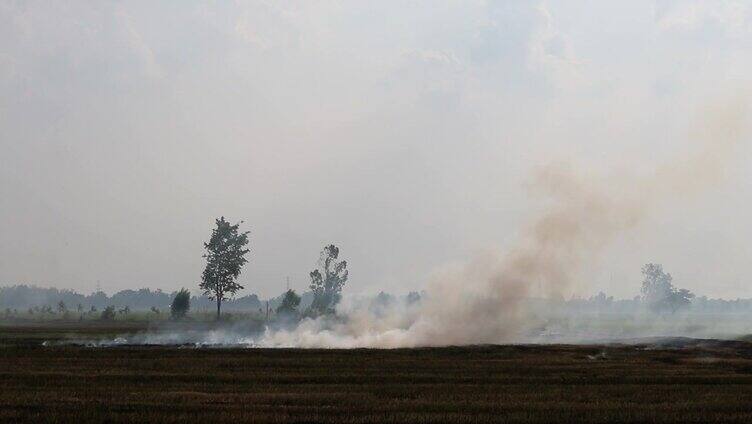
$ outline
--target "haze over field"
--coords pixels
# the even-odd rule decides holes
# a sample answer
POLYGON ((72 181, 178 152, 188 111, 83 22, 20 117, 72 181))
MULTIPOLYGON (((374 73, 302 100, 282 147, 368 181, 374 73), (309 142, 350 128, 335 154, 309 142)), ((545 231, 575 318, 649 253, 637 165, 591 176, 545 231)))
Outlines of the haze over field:
MULTIPOLYGON (((471 309, 495 308, 509 296, 590 294, 602 289, 618 297, 634 297, 642 264, 656 260, 670 269, 678 286, 713 297, 751 297, 752 180, 748 101, 752 63, 752 6, 744 2, 637 1, 623 2, 383 2, 228 2, 209 7, 201 2, 58 3, 1 2, 0 12, 0 284, 32 283, 91 292, 99 283, 106 292, 144 286, 171 291, 196 284, 202 272, 202 245, 216 216, 245 221, 251 232, 251 257, 240 278, 248 292, 277 297, 290 275, 293 289, 305 289, 323 243, 336 243, 346 255, 352 273, 345 293, 405 292, 426 288, 450 295, 459 286, 482 294, 480 304, 424 306, 426 316, 440 315, 442 334, 471 309)), ((498 335, 516 316, 513 306, 498 320, 485 320, 472 340, 498 335)))
POLYGON ((615 423, 752 422, 747 394, 752 387, 752 0, 97 0, 0 0, 0 376, 0 423, 133 422, 237 424, 243 422, 615 423))

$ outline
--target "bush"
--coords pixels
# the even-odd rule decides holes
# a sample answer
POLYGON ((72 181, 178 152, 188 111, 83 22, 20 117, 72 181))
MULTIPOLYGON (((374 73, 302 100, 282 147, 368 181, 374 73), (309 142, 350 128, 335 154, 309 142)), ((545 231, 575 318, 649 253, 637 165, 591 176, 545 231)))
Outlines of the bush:
POLYGON ((190 294, 188 290, 183 288, 177 293, 172 302, 170 307, 171 311, 171 315, 172 319, 180 319, 184 318, 190 309, 190 294))
POLYGON ((113 321, 115 318, 116 313, 115 311, 115 307, 113 306, 107 306, 101 313, 100 319, 102 320, 109 321, 113 321))
POLYGON ((280 315, 293 315, 297 314, 297 309, 301 301, 301 297, 296 294, 295 291, 290 289, 286 292, 280 305, 276 308, 276 313, 280 315))

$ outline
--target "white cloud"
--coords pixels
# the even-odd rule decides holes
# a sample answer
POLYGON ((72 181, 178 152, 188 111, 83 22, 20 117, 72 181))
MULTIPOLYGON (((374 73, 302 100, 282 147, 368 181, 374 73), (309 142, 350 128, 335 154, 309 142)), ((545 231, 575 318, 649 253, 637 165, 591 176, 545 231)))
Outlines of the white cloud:
POLYGON ((716 28, 725 35, 733 38, 742 37, 750 34, 751 28, 750 4, 746 2, 727 0, 721 0, 712 2, 695 0, 664 1, 656 11, 657 24, 663 29, 668 31, 697 32, 711 27, 716 28))
POLYGON ((538 5, 535 9, 539 18, 539 25, 534 31, 528 44, 528 58, 530 66, 534 69, 541 69, 546 72, 556 87, 562 89, 575 88, 584 82, 584 76, 581 71, 581 62, 576 58, 569 38, 556 27, 555 20, 550 11, 543 5, 538 5))

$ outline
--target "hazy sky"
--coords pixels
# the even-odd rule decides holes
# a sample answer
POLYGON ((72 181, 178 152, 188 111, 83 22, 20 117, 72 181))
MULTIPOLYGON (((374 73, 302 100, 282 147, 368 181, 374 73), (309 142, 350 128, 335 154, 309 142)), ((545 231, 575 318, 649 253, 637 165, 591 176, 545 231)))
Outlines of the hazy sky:
MULTIPOLYGON (((507 247, 542 204, 525 189, 532 173, 549 162, 568 163, 595 176, 617 170, 643 174, 692 150, 691 131, 707 105, 748 89, 752 75, 752 6, 749 2, 621 1, 509 1, 191 2, 187 1, 67 2, 0 0, 0 284, 28 283, 93 291, 98 281, 106 292, 127 288, 195 289, 203 266, 202 248, 216 217, 223 215, 251 230, 252 257, 240 279, 247 290, 265 296, 281 293, 288 275, 294 288, 303 290, 323 244, 334 242, 351 265, 348 292, 406 291, 421 288, 435 270, 468 259, 482 249, 507 247)), ((660 261, 679 285, 709 296, 752 297, 752 153, 747 135, 725 168, 725 178, 702 196, 673 198, 586 265, 583 295, 603 289, 622 298, 638 294, 641 264, 660 261)))

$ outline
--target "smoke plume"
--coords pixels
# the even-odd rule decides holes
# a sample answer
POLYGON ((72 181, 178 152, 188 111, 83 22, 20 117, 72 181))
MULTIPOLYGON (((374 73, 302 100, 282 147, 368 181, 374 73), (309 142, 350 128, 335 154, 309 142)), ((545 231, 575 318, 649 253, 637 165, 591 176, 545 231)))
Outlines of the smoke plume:
POLYGON ((741 98, 704 111, 691 133, 690 140, 692 155, 677 154, 675 158, 649 175, 634 176, 620 175, 596 176, 570 165, 551 165, 539 170, 529 184, 531 194, 543 195, 548 201, 541 213, 525 227, 513 248, 505 252, 488 252, 462 265, 440 273, 430 280, 420 301, 399 300, 375 308, 366 301, 346 296, 338 307, 336 316, 304 320, 291 328, 267 328, 262 335, 252 335, 234 328, 205 331, 176 331, 94 343, 100 345, 135 343, 218 345, 224 344, 269 347, 385 348, 526 342, 569 341, 649 336, 659 332, 685 335, 689 330, 705 336, 725 331, 739 331, 739 324, 698 326, 697 317, 685 317, 685 322, 664 321, 657 326, 652 317, 634 316, 629 328, 618 325, 607 330, 576 314, 547 311, 546 299, 556 299, 572 292, 584 262, 592 259, 621 233, 639 224, 652 208, 677 197, 698 194, 722 180, 724 170, 744 132, 746 102, 741 98), (568 334, 546 335, 546 320, 555 322, 568 334))
POLYGON ((551 298, 569 293, 585 259, 593 257, 622 232, 636 226, 653 206, 679 195, 698 194, 722 179, 724 169, 743 133, 746 101, 740 98, 706 110, 692 130, 691 143, 696 153, 689 156, 678 154, 676 159, 657 169, 652 175, 633 177, 621 176, 594 177, 570 166, 554 165, 539 170, 530 186, 531 192, 545 194, 551 202, 543 213, 530 223, 514 248, 505 253, 488 253, 454 270, 445 272, 430 281, 427 288, 428 295, 417 305, 398 305, 391 311, 375 318, 366 308, 340 307, 340 319, 305 320, 294 330, 269 331, 257 341, 262 346, 335 347, 405 347, 518 342, 536 339, 536 322, 526 299, 533 297, 551 298))

